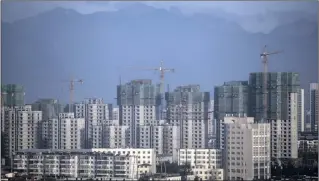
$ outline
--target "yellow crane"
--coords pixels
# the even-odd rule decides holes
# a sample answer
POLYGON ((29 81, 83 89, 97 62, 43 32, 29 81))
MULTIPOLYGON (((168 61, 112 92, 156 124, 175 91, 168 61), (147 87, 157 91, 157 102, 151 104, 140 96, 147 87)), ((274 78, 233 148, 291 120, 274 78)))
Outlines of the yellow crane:
POLYGON ((69 100, 70 98, 69 103, 69 107, 68 105, 69 112, 72 112, 72 109, 71 108, 73 103, 74 89, 75 83, 83 84, 83 80, 81 79, 75 79, 71 78, 70 80, 67 80, 63 82, 68 82, 69 84, 69 93, 70 93, 69 97, 70 95, 69 100))
POLYGON ((267 45, 265 45, 263 49, 263 51, 260 55, 262 60, 263 68, 263 117, 264 121, 267 121, 268 107, 268 94, 267 90, 268 76, 268 56, 271 55, 282 53, 284 51, 280 51, 268 52, 267 49, 267 45))

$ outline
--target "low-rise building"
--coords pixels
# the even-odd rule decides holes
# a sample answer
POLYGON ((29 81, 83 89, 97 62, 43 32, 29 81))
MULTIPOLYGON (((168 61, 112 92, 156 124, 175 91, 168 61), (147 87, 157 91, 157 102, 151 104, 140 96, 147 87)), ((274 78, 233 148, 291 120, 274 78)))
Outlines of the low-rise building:
POLYGON ((134 148, 114 148, 116 149, 108 148, 95 148, 91 150, 95 152, 102 152, 106 153, 110 152, 114 154, 121 155, 131 155, 136 157, 137 159, 136 164, 138 168, 138 170, 136 173, 138 176, 146 174, 152 174, 156 173, 156 154, 155 149, 134 148))
POLYGON ((107 179, 136 179, 139 177, 138 172, 138 163, 137 165, 138 158, 136 155, 132 155, 128 153, 124 154, 115 153, 109 150, 101 151, 94 151, 90 149, 59 150, 39 149, 34 149, 30 150, 22 150, 15 153, 14 160, 14 170, 20 172, 25 173, 30 176, 37 177, 49 176, 53 177, 74 178, 81 178, 85 179, 90 178, 106 180, 107 179))
POLYGON ((301 152, 318 152, 318 140, 298 140, 298 151, 301 152))
POLYGON ((301 152, 318 152, 318 133, 316 132, 299 132, 298 139, 298 151, 301 152))
POLYGON ((198 177, 203 180, 222 180, 224 179, 224 175, 222 167, 222 151, 217 149, 180 149, 179 152, 179 157, 178 161, 179 165, 185 165, 189 164, 194 175, 198 177))

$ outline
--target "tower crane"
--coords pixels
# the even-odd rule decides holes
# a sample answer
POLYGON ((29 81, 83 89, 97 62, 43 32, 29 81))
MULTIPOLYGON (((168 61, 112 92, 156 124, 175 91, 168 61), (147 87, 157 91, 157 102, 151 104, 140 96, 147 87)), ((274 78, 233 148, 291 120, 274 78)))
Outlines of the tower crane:
POLYGON ((160 92, 163 93, 164 89, 164 83, 165 73, 168 72, 173 72, 171 73, 175 72, 175 69, 173 68, 165 68, 162 60, 160 63, 160 66, 159 67, 151 68, 143 68, 143 70, 152 70, 156 71, 160 73, 160 92))
MULTIPOLYGON (((162 102, 164 91, 164 82, 165 74, 168 72, 174 73, 175 71, 175 69, 173 68, 166 68, 165 69, 164 64, 162 60, 159 67, 151 68, 142 68, 142 70, 151 70, 159 72, 160 76, 160 95, 161 97, 160 98, 162 102)), ((162 109, 161 111, 163 111, 162 109)), ((161 113, 162 115, 162 112, 161 113)))
POLYGON ((268 108, 268 94, 267 90, 268 76, 268 56, 271 55, 282 53, 284 51, 281 51, 267 52, 267 45, 265 45, 263 49, 263 51, 260 55, 262 60, 263 66, 263 109, 263 118, 265 122, 267 120, 268 108))
POLYGON ((83 84, 83 80, 81 79, 74 79, 72 78, 69 80, 63 82, 68 82, 69 84, 69 91, 70 95, 68 96, 70 96, 69 99, 70 99, 68 110, 69 108, 69 112, 72 112, 72 109, 71 109, 73 102, 74 89, 75 83, 78 83, 83 84))

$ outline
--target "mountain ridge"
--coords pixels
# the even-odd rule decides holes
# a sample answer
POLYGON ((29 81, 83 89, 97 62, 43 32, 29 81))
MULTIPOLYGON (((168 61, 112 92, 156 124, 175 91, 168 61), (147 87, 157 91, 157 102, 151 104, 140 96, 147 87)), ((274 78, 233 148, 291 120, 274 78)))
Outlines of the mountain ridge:
MULTIPOLYGON (((67 85, 58 81, 73 76, 85 79, 85 84, 77 92, 76 99, 91 96, 102 97, 114 101, 115 87, 118 82, 118 76, 121 75, 125 81, 135 78, 142 78, 149 77, 158 81, 158 76, 148 72, 139 72, 126 69, 132 65, 139 67, 153 67, 158 65, 160 60, 164 59, 167 66, 177 68, 177 73, 167 76, 167 82, 174 86, 179 84, 196 83, 202 84, 202 90, 211 90, 213 86, 235 78, 248 80, 249 73, 258 70, 262 70, 259 54, 265 44, 269 45, 270 51, 284 49, 285 53, 270 57, 270 71, 297 71, 301 73, 302 85, 307 88, 309 83, 317 80, 316 72, 317 58, 316 50, 318 50, 316 29, 307 34, 291 28, 297 25, 293 23, 284 25, 268 34, 247 32, 234 22, 206 15, 206 19, 194 16, 185 16, 165 10, 147 12, 149 16, 128 16, 129 12, 125 10, 112 12, 101 12, 85 15, 72 10, 61 8, 47 13, 10 23, 2 22, 3 52, 4 83, 20 83, 26 86, 29 102, 39 97, 56 97, 67 101, 67 85), (287 29, 294 33, 285 33, 287 29)), ((300 21, 311 27, 315 27, 311 21, 300 21)))
MULTIPOLYGON (((54 15, 58 15, 67 14, 75 16, 85 16, 89 15, 93 16, 99 14, 99 15, 110 16, 125 12, 125 13, 130 12, 134 12, 138 14, 153 13, 154 11, 171 13, 176 15, 187 16, 183 15, 182 14, 178 7, 173 7, 168 10, 161 8, 157 8, 141 3, 135 3, 137 2, 126 5, 120 8, 119 7, 117 11, 100 11, 88 14, 82 14, 73 9, 69 8, 60 7, 56 7, 51 10, 39 13, 39 14, 12 22, 1 22, 4 23, 19 23, 20 21, 27 20, 41 16, 54 15), (171 11, 172 8, 175 11, 171 11), (180 13, 175 13, 178 12, 180 13)), ((296 19, 298 20, 291 21, 278 26, 271 31, 274 31, 282 27, 300 22, 306 21, 312 24, 318 23, 317 22, 317 17, 315 18, 310 19, 310 18, 312 14, 303 12, 296 11, 292 11, 284 14, 293 14, 304 15, 299 18, 296 19)), ((218 16, 214 14, 210 14, 206 12, 207 13, 195 13, 189 17, 195 18, 198 15, 205 16, 209 18, 213 18, 228 22, 235 23, 239 26, 240 26, 238 23, 232 20, 227 19, 226 17, 218 16)), ((280 17, 284 13, 280 13, 275 11, 273 13, 280 17)), ((262 34, 267 34, 272 33, 270 32, 268 33, 260 33, 262 34)), ((261 32, 259 32, 255 33, 257 34, 261 32)), ((135 14, 130 14, 133 15, 135 14)), ((248 32, 251 33, 253 32, 248 32)), ((244 29, 242 28, 245 31, 244 29)))

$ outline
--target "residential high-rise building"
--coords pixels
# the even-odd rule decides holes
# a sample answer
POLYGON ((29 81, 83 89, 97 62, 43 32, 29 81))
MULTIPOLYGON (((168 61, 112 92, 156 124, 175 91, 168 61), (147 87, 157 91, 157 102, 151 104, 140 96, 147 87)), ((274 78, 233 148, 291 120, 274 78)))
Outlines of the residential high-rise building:
POLYGON ((250 92, 249 101, 249 106, 248 117, 255 117, 255 121, 260 122, 264 120, 289 120, 289 110, 288 101, 290 93, 298 93, 300 90, 300 82, 298 73, 290 72, 269 72, 267 80, 268 80, 267 85, 267 94, 268 102, 267 100, 268 107, 267 118, 263 118, 264 107, 263 102, 263 86, 264 84, 263 79, 264 73, 261 72, 257 73, 251 73, 249 79, 249 87, 250 92))
POLYGON ((225 177, 226 180, 263 180, 270 179, 271 175, 271 166, 270 162, 271 160, 270 153, 271 147, 270 143, 271 139, 271 128, 269 123, 254 123, 254 118, 248 117, 225 117, 225 147, 223 156, 223 160, 225 161, 224 167, 225 177))
POLYGON ((290 93, 288 99, 288 104, 287 108, 288 112, 288 118, 290 119, 284 120, 270 120, 271 126, 271 148, 272 148, 271 152, 272 158, 276 158, 280 159, 285 158, 298 158, 298 120, 297 122, 298 116, 298 93, 290 93))
POLYGON ((155 125, 141 125, 137 127, 138 131, 138 147, 141 148, 154 148, 157 154, 163 154, 164 150, 163 151, 164 145, 164 128, 163 126, 155 125))
POLYGON ((42 136, 42 146, 39 148, 50 149, 81 149, 85 148, 85 118, 75 118, 73 113, 60 113, 58 118, 49 119, 47 120, 43 120, 41 124, 42 130, 41 128, 42 136))
POLYGON ((310 86, 310 93, 309 91, 310 97, 310 115, 311 131, 316 132, 318 131, 318 120, 319 108, 319 104, 318 95, 319 87, 318 83, 311 83, 310 86))
POLYGON ((20 85, 12 84, 8 84, 6 85, 2 85, 1 89, 2 103, 4 106, 11 107, 20 106, 24 106, 25 102, 25 94, 24 87, 20 85))
POLYGON ((167 116, 166 116, 168 123, 172 125, 176 125, 180 127, 180 144, 181 148, 208 148, 208 112, 210 100, 209 92, 200 92, 200 85, 189 85, 187 86, 180 86, 176 88, 173 92, 167 92, 165 96, 166 103, 167 107, 167 116))
POLYGON ((165 156, 172 156, 173 160, 173 161, 177 161, 178 150, 181 148, 180 129, 180 127, 176 125, 171 125, 167 123, 163 125, 164 129, 163 128, 164 133, 163 144, 163 151, 162 155, 165 156))
POLYGON ((304 132, 305 130, 306 125, 305 118, 305 110, 304 103, 305 105, 304 98, 304 89, 300 89, 298 93, 298 132, 304 132))
POLYGON ((41 143, 42 141, 41 146, 40 148, 45 149, 59 149, 60 147, 60 143, 61 133, 60 135, 61 130, 60 119, 58 118, 53 118, 51 119, 47 119, 42 121, 41 126, 42 127, 41 132, 41 138, 42 136, 41 143))
POLYGON ((238 116, 247 114, 248 109, 247 105, 248 101, 248 81, 233 81, 229 82, 225 82, 222 86, 216 86, 214 89, 214 104, 215 118, 219 120, 224 118, 227 115, 225 114, 229 115, 238 116))
POLYGON ((222 86, 216 86, 214 89, 214 120, 216 120, 216 135, 217 137, 216 142, 216 146, 220 148, 220 140, 219 135, 221 134, 219 125, 220 126, 221 125, 220 121, 223 120, 226 115, 239 116, 243 116, 247 115, 248 111, 248 96, 249 90, 248 81, 233 81, 229 82, 225 82, 222 86))
MULTIPOLYGON (((41 147, 41 128, 40 124, 42 120, 42 111, 32 111, 31 105, 24 106, 6 107, 4 111, 4 138, 5 156, 7 159, 11 158, 12 154, 17 151, 22 149, 26 149, 37 148, 41 147)), ((10 164, 11 160, 8 160, 10 164)))
POLYGON ((112 113, 113 109, 111 104, 105 104, 101 98, 89 98, 91 99, 87 99, 81 103, 76 103, 74 106, 75 114, 75 118, 84 118, 85 120, 85 126, 86 132, 85 130, 86 137, 85 135, 86 143, 86 148, 103 148, 103 135, 104 129, 107 121, 112 119, 112 113))
POLYGON ((211 100, 209 106, 208 121, 208 135, 209 139, 213 138, 215 136, 216 132, 216 128, 214 116, 214 100, 211 100))
POLYGON ((129 143, 130 147, 134 148, 138 148, 138 128, 137 130, 138 125, 144 125, 148 121, 156 119, 156 96, 157 94, 155 85, 153 85, 151 80, 134 80, 124 85, 117 85, 117 103, 119 107, 119 115, 120 125, 126 126, 130 126, 130 139, 129 143))
POLYGON ((120 118, 119 113, 119 108, 113 108, 112 113, 112 120, 118 120, 119 122, 119 116, 120 118))
POLYGON ((81 149, 85 148, 86 139, 85 138, 85 129, 86 123, 84 118, 75 118, 73 113, 60 113, 59 117, 60 127, 60 144, 59 148, 62 149, 81 149))
POLYGON ((63 111, 63 105, 61 104, 59 104, 58 100, 54 99, 40 99, 33 103, 32 106, 32 110, 35 111, 42 111, 43 117, 42 115, 43 120, 56 119, 59 117, 59 113, 62 113, 63 111))
POLYGON ((103 134, 103 144, 104 148, 127 148, 131 145, 129 145, 130 135, 130 130, 129 126, 111 125, 106 125, 104 129, 105 131, 103 134))
POLYGON ((156 120, 158 121, 153 121, 149 123, 146 125, 142 125, 138 126, 138 144, 139 148, 153 148, 158 156, 167 157, 171 157, 176 159, 178 149, 180 149, 180 131, 179 126, 169 124, 164 122, 164 120, 156 120))
MULTIPOLYGON (((215 137, 217 137, 216 141, 220 144, 219 145, 218 149, 225 149, 225 138, 226 136, 225 127, 228 123, 229 124, 233 123, 233 120, 234 116, 230 115, 226 115, 223 119, 219 121, 219 132, 220 134, 215 137)), ((251 122, 255 119, 251 118, 247 118, 246 116, 241 116, 243 117, 235 117, 237 121, 245 122, 246 120, 250 120, 248 121, 251 122)))
POLYGON ((311 118, 311 114, 310 110, 305 110, 305 132, 312 132, 313 131, 312 127, 311 118))

